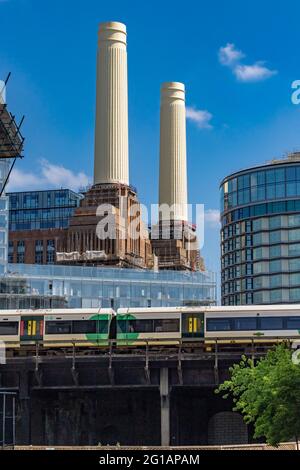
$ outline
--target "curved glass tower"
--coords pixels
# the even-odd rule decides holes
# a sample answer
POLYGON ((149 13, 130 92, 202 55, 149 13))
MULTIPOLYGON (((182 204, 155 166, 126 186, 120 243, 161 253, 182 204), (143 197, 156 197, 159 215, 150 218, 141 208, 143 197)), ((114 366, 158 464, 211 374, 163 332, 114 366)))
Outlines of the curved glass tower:
POLYGON ((300 303, 300 152, 290 154, 287 158, 275 160, 268 164, 243 170, 226 177, 221 183, 220 187, 221 195, 221 260, 222 284, 222 305, 300 303))

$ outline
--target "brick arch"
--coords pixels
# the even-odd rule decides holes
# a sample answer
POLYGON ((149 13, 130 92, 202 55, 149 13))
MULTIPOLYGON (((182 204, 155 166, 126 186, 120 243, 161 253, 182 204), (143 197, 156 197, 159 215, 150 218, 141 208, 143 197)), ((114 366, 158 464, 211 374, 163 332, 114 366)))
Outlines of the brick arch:
POLYGON ((243 417, 238 413, 230 411, 226 411, 217 413, 210 418, 208 425, 208 444, 211 445, 242 444, 248 444, 248 430, 247 426, 243 420, 243 417))

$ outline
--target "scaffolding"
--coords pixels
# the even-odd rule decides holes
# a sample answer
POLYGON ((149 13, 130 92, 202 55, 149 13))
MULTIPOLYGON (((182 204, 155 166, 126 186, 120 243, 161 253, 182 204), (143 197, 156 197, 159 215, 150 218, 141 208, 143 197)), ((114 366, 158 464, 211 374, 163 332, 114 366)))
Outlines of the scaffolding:
POLYGON ((4 97, 4 92, 10 76, 10 73, 6 79, 0 92, 0 160, 7 159, 9 168, 5 179, 0 188, 0 197, 2 196, 17 158, 23 158, 22 154, 24 142, 24 138, 21 133, 20 130, 24 120, 24 115, 18 125, 15 119, 15 116, 11 114, 7 107, 4 97))

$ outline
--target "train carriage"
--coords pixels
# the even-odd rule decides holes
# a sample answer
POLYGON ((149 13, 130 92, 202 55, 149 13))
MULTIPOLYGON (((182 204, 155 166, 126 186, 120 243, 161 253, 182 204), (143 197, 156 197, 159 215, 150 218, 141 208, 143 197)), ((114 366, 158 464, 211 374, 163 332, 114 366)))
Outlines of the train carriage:
POLYGON ((0 315, 0 341, 1 341, 13 348, 19 347, 20 333, 20 316, 16 310, 9 310, 5 311, 2 311, 0 315))
POLYGON ((104 309, 75 309, 55 310, 48 312, 44 315, 44 332, 43 336, 44 344, 52 347, 57 346, 69 346, 73 344, 77 346, 108 346, 110 335, 110 329, 112 320, 115 316, 115 312, 111 309, 104 309))
POLYGON ((217 338, 221 342, 243 343, 250 339, 250 340, 261 343, 267 343, 282 339, 296 338, 300 336, 300 309, 298 305, 265 305, 267 306, 251 305, 253 306, 215 307, 207 307, 205 311, 205 339, 206 343, 217 338))
POLYGON ((74 344, 77 346, 107 346, 109 342, 111 323, 116 314, 112 309, 46 309, 42 310, 12 310, 2 311, 0 318, 0 341, 5 342, 7 348, 35 345, 38 341, 46 347, 59 347, 70 346, 74 344))
POLYGON ((204 337, 204 315, 203 311, 195 310, 189 310, 183 307, 167 308, 120 308, 117 312, 117 335, 116 337, 118 346, 135 346, 145 344, 147 341, 152 344, 170 345, 175 344, 184 339, 189 339, 193 338, 194 340, 204 337))

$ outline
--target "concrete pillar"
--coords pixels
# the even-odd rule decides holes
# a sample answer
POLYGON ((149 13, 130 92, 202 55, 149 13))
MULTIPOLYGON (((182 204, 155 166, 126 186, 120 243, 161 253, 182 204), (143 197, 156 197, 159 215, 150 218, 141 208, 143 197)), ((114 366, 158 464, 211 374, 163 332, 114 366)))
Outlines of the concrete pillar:
POLYGON ((20 372, 19 379, 19 395, 17 405, 17 410, 16 415, 20 418, 16 420, 16 443, 22 445, 31 445, 31 440, 30 436, 31 420, 30 416, 31 414, 30 398, 29 379, 29 371, 25 370, 20 372))
POLYGON ((187 221, 188 216, 187 211, 187 179, 186 156, 186 123, 185 100, 185 88, 184 84, 176 82, 163 83, 161 89, 160 126, 160 167, 159 190, 159 205, 166 204, 170 206, 176 205, 172 219, 187 221))
POLYGON ((170 446, 170 400, 169 385, 168 368, 160 368, 160 386, 161 408, 161 446, 170 446))
POLYGON ((98 42, 97 66, 96 107, 95 144, 94 169, 94 183, 120 183, 129 184, 128 156, 128 106, 127 73, 126 28, 124 24, 116 22, 100 23, 99 29, 98 42))

